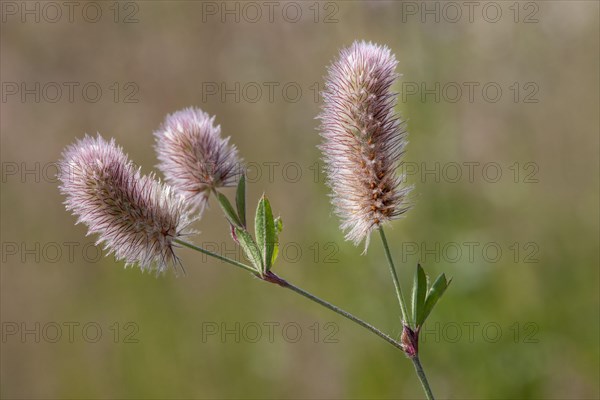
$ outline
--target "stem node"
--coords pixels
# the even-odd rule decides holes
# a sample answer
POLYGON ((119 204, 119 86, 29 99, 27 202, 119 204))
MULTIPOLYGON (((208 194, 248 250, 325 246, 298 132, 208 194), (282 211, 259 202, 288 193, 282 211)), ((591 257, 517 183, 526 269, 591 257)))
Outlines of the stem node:
POLYGON ((403 326, 403 332, 401 338, 401 342, 403 346, 404 351, 409 358, 413 358, 418 356, 418 338, 419 334, 418 330, 414 331, 408 326, 405 323, 403 326))
POLYGON ((260 278, 264 280, 264 281, 276 284, 282 287, 287 287, 289 286, 288 282, 278 276, 272 272, 270 271, 269 271, 260 278))

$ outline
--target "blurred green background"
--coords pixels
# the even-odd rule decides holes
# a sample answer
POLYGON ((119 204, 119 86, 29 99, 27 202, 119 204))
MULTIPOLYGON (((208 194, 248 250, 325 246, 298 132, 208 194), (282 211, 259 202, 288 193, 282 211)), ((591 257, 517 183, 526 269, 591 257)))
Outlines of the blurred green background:
MULTIPOLYGON (((429 275, 444 272, 455 280, 425 326, 421 358, 438 398, 473 399, 547 398, 552 399, 599 398, 599 178, 599 3, 591 1, 456 3, 432 2, 162 2, 158 1, 77 3, 71 16, 62 2, 3 2, 1 33, 1 155, 2 163, 1 218, 1 396, 6 399, 61 398, 421 398, 422 393, 410 362, 391 346, 348 321, 293 294, 245 275, 236 269, 185 250, 179 251, 188 274, 157 278, 98 255, 91 236, 64 210, 54 177, 55 163, 64 147, 87 133, 114 137, 146 174, 156 165, 152 134, 167 113, 195 105, 214 115, 250 167, 249 202, 266 192, 284 222, 283 251, 276 273, 362 317, 398 338, 400 331, 399 312, 379 240, 374 236, 367 256, 342 238, 317 163, 319 91, 328 65, 341 48, 360 38, 388 45, 399 59, 399 110, 410 134, 406 157, 407 182, 414 185, 412 211, 387 229, 406 292, 419 259, 429 275)), ((215 204, 195 226, 202 232, 192 241, 239 257, 215 204)))

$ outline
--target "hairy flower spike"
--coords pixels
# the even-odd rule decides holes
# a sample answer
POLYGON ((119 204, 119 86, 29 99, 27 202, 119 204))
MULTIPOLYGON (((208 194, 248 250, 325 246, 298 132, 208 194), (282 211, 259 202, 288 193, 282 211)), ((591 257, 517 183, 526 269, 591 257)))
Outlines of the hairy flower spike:
POLYGON ((142 177, 139 169, 135 167, 114 140, 107 142, 99 135, 95 138, 87 136, 66 148, 59 164, 60 191, 66 196, 65 207, 79 218, 77 222, 88 225, 88 235, 98 233, 97 244, 102 243, 109 254, 114 253, 117 260, 125 260, 126 266, 138 264, 143 271, 148 270, 164 271, 167 266, 179 264, 179 260, 175 254, 173 240, 181 236, 191 233, 186 231, 190 221, 183 199, 175 194, 171 188, 162 184, 151 175, 142 177))
POLYGON ((324 104, 319 118, 321 122, 320 131, 323 141, 321 145, 329 185, 332 190, 332 202, 336 213, 341 219, 341 229, 346 232, 346 239, 352 241, 357 245, 365 239, 367 247, 370 233, 384 223, 397 218, 408 210, 406 199, 411 187, 401 187, 402 177, 396 174, 406 142, 400 119, 394 111, 397 95, 390 90, 398 75, 394 72, 397 62, 389 48, 362 41, 342 50, 339 58, 329 68, 323 96, 324 104))
POLYGON ((221 187, 233 186, 237 183, 241 170, 236 147, 229 144, 229 138, 220 138, 220 126, 214 126, 214 119, 200 109, 188 108, 167 116, 163 124, 155 134, 156 142, 155 146, 159 161, 158 167, 163 173, 167 182, 174 187, 176 191, 183 195, 192 206, 202 212, 208 200, 211 190, 221 187))

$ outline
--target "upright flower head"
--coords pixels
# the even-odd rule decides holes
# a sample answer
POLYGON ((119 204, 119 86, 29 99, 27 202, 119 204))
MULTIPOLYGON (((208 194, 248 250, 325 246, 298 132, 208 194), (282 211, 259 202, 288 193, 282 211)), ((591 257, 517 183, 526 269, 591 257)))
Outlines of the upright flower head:
POLYGON ((397 61, 388 48, 362 41, 342 50, 339 57, 329 68, 323 96, 324 104, 319 118, 321 122, 320 131, 323 141, 321 146, 329 185, 332 190, 332 201, 336 213, 341 219, 341 229, 346 232, 346 239, 358 244, 365 239, 368 244, 369 233, 382 224, 398 217, 408 209, 406 198, 411 187, 401 187, 401 177, 396 174, 406 142, 400 119, 394 111, 397 94, 392 92, 390 88, 398 76, 395 72, 397 61))
POLYGON ((120 147, 115 144, 114 139, 107 143, 99 134, 96 138, 86 137, 67 147, 63 153, 59 166, 60 191, 66 196, 65 206, 78 218, 77 223, 85 223, 88 227, 88 234, 99 234, 97 244, 102 243, 109 254, 114 253, 116 258, 126 262, 126 266, 138 264, 142 270, 151 270, 164 271, 169 264, 174 265, 179 261, 174 252, 173 240, 187 233, 186 229, 190 221, 182 198, 174 193, 171 188, 162 184, 151 176, 142 176, 139 170, 128 159, 120 147))
POLYGON ((190 204, 202 211, 208 200, 210 191, 220 187, 233 186, 237 183, 240 171, 240 164, 236 147, 229 144, 229 138, 220 138, 220 126, 214 126, 214 119, 200 109, 188 108, 167 116, 163 124, 155 134, 157 155, 159 160, 158 168, 163 172, 166 180, 178 192, 183 195, 190 204))

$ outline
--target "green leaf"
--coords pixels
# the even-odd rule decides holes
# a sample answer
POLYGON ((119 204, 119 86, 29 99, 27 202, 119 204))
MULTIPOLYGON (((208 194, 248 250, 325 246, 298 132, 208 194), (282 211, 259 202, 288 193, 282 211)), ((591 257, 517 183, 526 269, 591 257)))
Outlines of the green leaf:
POLYGON ((275 229, 275 240, 272 259, 271 264, 271 266, 274 265, 278 255, 279 245, 279 235, 283 229, 283 225, 281 217, 277 217, 274 221, 275 229))
POLYGON ((242 174, 239 181, 236 192, 236 204, 237 212, 241 223, 245 228, 246 224, 246 211, 245 202, 246 198, 245 187, 245 176, 246 175, 242 174))
POLYGON ((435 281, 429 290, 426 298, 425 303, 424 309, 422 317, 423 324, 429 315, 435 305, 441 297, 449 285, 451 281, 447 281, 445 276, 446 275, 442 273, 435 281))
POLYGON ((243 226, 240 220, 232 206, 226 196, 221 193, 217 192, 216 195, 220 205, 227 218, 231 224, 237 227, 241 227, 243 226))
POLYGON ((275 233, 275 225, 270 204, 267 198, 263 195, 258 204, 255 219, 255 233, 257 245, 261 252, 264 269, 264 273, 270 270, 272 263, 272 257, 274 249, 274 245, 276 240, 275 233))
POLYGON ((263 265, 260 251, 258 247, 249 233, 243 228, 235 227, 235 231, 238 241, 238 242, 244 251, 245 255, 254 266, 256 268, 257 272, 262 273, 263 269, 263 265))
POLYGON ((427 293, 427 279, 424 271, 422 267, 418 264, 415 274, 413 286, 412 299, 413 320, 415 324, 415 328, 421 326, 424 321, 423 314, 425 306, 425 301, 427 293))

